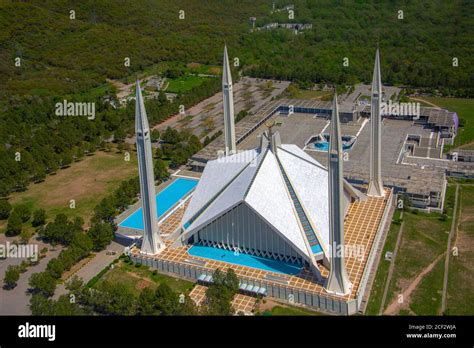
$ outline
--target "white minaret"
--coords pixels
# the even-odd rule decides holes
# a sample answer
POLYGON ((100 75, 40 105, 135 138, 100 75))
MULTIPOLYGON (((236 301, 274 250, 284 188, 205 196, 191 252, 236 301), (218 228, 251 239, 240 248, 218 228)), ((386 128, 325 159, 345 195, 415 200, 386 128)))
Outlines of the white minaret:
POLYGON ((326 292, 341 295, 346 295, 350 292, 352 284, 350 282, 345 269, 344 246, 344 210, 343 201, 344 197, 343 188, 343 157, 342 146, 337 98, 336 92, 334 97, 330 133, 330 143, 328 155, 329 199, 329 217, 330 239, 330 274, 325 286, 326 292))
POLYGON ((223 100, 224 124, 225 148, 225 154, 228 155, 236 153, 235 129, 234 122, 235 122, 234 115, 233 95, 232 86, 232 80, 231 73, 227 51, 226 45, 224 49, 223 68, 223 76, 222 80, 223 100))
POLYGON ((382 93, 382 88, 380 66, 379 48, 378 50, 377 48, 376 55, 373 75, 371 101, 371 131, 370 164, 370 176, 369 185, 367 193, 370 196, 382 197, 384 193, 381 171, 381 127, 382 117, 381 113, 382 93))
POLYGON ((150 131, 141 91, 138 79, 136 85, 136 103, 135 120, 136 142, 139 170, 140 189, 142 204, 142 209, 144 225, 144 231, 141 252, 145 254, 157 254, 164 245, 159 236, 157 216, 157 210, 155 196, 155 186, 150 135, 150 131))

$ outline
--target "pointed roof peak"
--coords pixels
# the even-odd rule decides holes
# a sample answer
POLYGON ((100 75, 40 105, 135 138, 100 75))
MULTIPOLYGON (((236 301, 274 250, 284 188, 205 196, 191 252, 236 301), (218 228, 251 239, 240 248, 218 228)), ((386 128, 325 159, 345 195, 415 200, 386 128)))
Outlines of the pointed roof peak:
POLYGON ((135 119, 135 131, 141 133, 149 130, 149 126, 148 122, 142 94, 139 80, 137 78, 136 82, 136 86, 135 119))
POLYGON ((372 88, 372 93, 381 94, 382 92, 381 72, 380 65, 380 56, 379 47, 378 49, 377 47, 376 52, 373 75, 372 88))
POLYGON ((332 112, 331 121, 335 120, 338 121, 338 118, 334 118, 339 114, 338 105, 338 100, 336 88, 334 88, 334 94, 333 99, 332 112))
POLYGON ((231 72, 228 55, 226 43, 224 47, 223 67, 223 81, 222 79, 223 84, 232 84, 232 79, 231 72))
POLYGON ((142 99, 142 96, 140 82, 138 78, 136 80, 136 100, 138 100, 138 98, 142 99))
POLYGON ((338 106, 337 93, 335 90, 333 101, 332 113, 331 120, 330 137, 329 144, 330 148, 328 153, 330 157, 331 156, 331 152, 334 151, 339 151, 341 150, 340 143, 341 143, 340 136, 340 128, 339 113, 338 106))

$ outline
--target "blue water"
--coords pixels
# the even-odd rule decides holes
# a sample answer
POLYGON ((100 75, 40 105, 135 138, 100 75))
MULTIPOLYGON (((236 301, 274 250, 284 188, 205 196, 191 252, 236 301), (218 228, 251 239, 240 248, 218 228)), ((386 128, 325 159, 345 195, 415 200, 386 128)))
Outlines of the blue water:
POLYGON ((320 244, 318 244, 313 246, 312 245, 311 249, 313 253, 313 254, 317 254, 321 252, 322 252, 322 248, 321 248, 320 244))
POLYGON ((230 263, 277 273, 292 275, 299 274, 302 269, 302 265, 255 256, 242 253, 236 253, 232 251, 206 246, 197 245, 193 245, 188 251, 189 255, 230 263))
MULTIPOLYGON (((176 180, 156 195, 157 211, 157 217, 159 218, 167 212, 181 199, 194 189, 199 180, 195 180, 183 178, 177 178, 176 180)), ((122 227, 144 230, 142 208, 140 208, 118 225, 122 227)))
MULTIPOLYGON (((319 141, 314 144, 314 146, 315 148, 321 151, 328 151, 329 149, 329 142, 325 141, 319 141)), ((342 148, 343 146, 343 150, 347 150, 351 148, 352 146, 353 145, 343 143, 342 148)))
POLYGON ((329 143, 327 142, 317 142, 313 145, 319 150, 324 151, 328 151, 329 147, 329 143))

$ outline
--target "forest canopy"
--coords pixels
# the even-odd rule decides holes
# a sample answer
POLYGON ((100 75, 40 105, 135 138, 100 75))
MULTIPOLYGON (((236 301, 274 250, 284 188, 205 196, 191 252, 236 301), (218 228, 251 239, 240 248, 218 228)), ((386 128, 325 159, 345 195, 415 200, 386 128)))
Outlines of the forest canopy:
MULTIPOLYGON (((107 141, 123 142, 126 135, 133 133, 134 106, 130 103, 124 108, 114 108, 103 100, 115 95, 114 87, 107 83, 107 79, 127 81, 161 64, 169 66, 165 74, 176 76, 182 73, 177 67, 198 63, 213 66, 221 66, 223 43, 227 43, 232 63, 238 57, 238 69, 250 76, 291 80, 303 86, 319 83, 351 84, 370 81, 376 45, 381 49, 382 76, 384 84, 437 88, 445 94, 466 97, 474 97, 474 34, 474 1, 392 1, 388 2, 366 1, 294 0, 294 19, 282 8, 289 3, 285 0, 274 1, 276 11, 272 13, 272 0, 221 0, 205 1, 183 0, 120 0, 86 1, 60 0, 33 0, 28 1, 4 1, 0 3, 0 140, 0 196, 6 196, 13 191, 26 189, 28 183, 41 181, 48 174, 65 167, 100 148, 107 141), (96 103, 96 116, 94 122, 82 117, 59 117, 54 114, 55 103, 65 100, 96 103), (311 23, 313 28, 297 33, 285 28, 253 30, 249 17, 256 17, 256 29, 268 23, 311 23), (124 64, 124 58, 130 58, 130 67, 124 64), (452 66, 455 57, 458 66, 452 66)), ((168 102, 163 95, 147 101, 147 112, 151 124, 155 124, 178 112, 179 105, 189 107, 219 91, 221 81, 214 77, 178 95, 174 102, 168 102)))
POLYGON ((290 20, 288 10, 271 13, 273 0, 216 0, 212 1, 170 0, 72 1, 32 0, 25 2, 4 1, 0 7, 0 72, 5 78, 0 79, 0 90, 8 94, 61 94, 81 91, 104 84, 106 78, 122 78, 133 75, 151 65, 166 61, 220 65, 222 60, 222 45, 227 42, 231 57, 238 57, 242 68, 249 74, 256 76, 316 82, 347 83, 370 80, 375 48, 379 44, 382 54, 382 75, 386 84, 399 84, 420 87, 446 87, 458 89, 473 89, 474 70, 473 66, 474 46, 474 3, 470 1, 396 1, 384 2, 374 1, 286 0, 274 1, 276 10, 294 3, 294 18, 290 20), (290 30, 284 29, 251 31, 250 17, 256 17, 256 27, 273 22, 311 23, 313 29, 302 31, 297 36, 290 30), (124 67, 124 57, 130 57, 131 67, 124 67), (21 68, 14 65, 16 57, 22 58, 21 68), (349 58, 349 66, 343 66, 343 58, 349 58), (458 67, 453 67, 453 57, 458 59, 458 67), (70 19, 70 10, 74 11, 75 19, 70 19), (179 18, 180 11, 184 11, 184 19, 179 18))

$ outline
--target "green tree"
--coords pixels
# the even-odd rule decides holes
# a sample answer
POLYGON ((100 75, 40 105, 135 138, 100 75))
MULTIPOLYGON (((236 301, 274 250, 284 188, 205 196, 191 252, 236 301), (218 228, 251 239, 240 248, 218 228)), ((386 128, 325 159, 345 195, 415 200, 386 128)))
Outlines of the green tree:
POLYGON ((48 297, 53 296, 56 286, 56 281, 52 275, 48 272, 41 272, 39 273, 35 273, 30 277, 29 281, 29 285, 32 289, 34 293, 42 294, 43 296, 48 297))
POLYGON ((12 209, 12 207, 8 201, 9 200, 3 199, 1 199, 0 202, 0 220, 8 219, 9 216, 12 209))
POLYGON ((108 223, 97 223, 92 226, 88 232, 88 234, 93 244, 93 250, 98 251, 103 250, 113 239, 113 231, 111 225, 108 223))
POLYGON ((161 137, 163 142, 171 144, 175 144, 181 141, 180 133, 177 130, 170 127, 167 127, 165 131, 163 133, 161 137))
POLYGON ((16 212, 20 217, 23 223, 27 222, 31 217, 31 211, 29 207, 25 204, 20 204, 22 205, 19 205, 14 208, 14 212, 16 212))
POLYGON ((157 143, 160 138, 160 132, 156 129, 152 129, 152 130, 150 134, 151 142, 155 143, 156 141, 157 143))
POLYGON ((77 233, 74 237, 71 243, 71 247, 73 247, 73 250, 77 252, 78 254, 78 259, 81 259, 89 255, 93 248, 93 243, 91 239, 87 234, 83 233, 77 233))
POLYGON ((20 271, 18 266, 9 265, 5 273, 4 280, 4 288, 8 290, 13 288, 16 287, 18 281, 20 276, 20 271))
POLYGON ((204 313, 210 315, 233 315, 234 313, 231 303, 234 296, 238 291, 239 285, 239 281, 235 273, 231 268, 227 270, 226 274, 222 273, 218 268, 213 275, 213 282, 206 291, 206 305, 204 309, 204 313))
POLYGON ((162 159, 164 155, 162 149, 159 147, 157 147, 155 151, 155 158, 160 159, 162 159))
POLYGON ((46 270, 56 279, 59 279, 64 271, 64 266, 61 261, 57 258, 53 258, 48 262, 46 270))
POLYGON ((166 164, 162 159, 159 158, 155 160, 155 169, 154 167, 155 180, 159 182, 160 183, 169 178, 170 176, 169 172, 168 172, 166 164))
POLYGON ((22 230, 22 221, 20 215, 14 210, 10 216, 9 215, 6 231, 6 235, 9 236, 16 236, 20 234, 22 230))
POLYGON ((112 315, 134 315, 136 312, 136 306, 135 297, 133 293, 122 283, 116 283, 104 282, 99 290, 103 292, 103 294, 107 299, 105 306, 105 313, 112 315))
POLYGON ((61 295, 57 301, 52 301, 52 311, 51 315, 58 316, 70 316, 85 315, 84 310, 80 306, 80 305, 76 303, 71 301, 69 295, 61 295))
POLYGON ((27 229, 22 229, 22 230, 19 236, 20 238, 20 243, 23 244, 27 244, 30 240, 32 236, 32 232, 27 229))
POLYGON ((119 129, 116 130, 114 134, 114 141, 118 143, 123 143, 125 139, 126 135, 124 131, 124 130, 119 128, 119 129))
POLYGON ((34 173, 32 178, 33 182, 37 183, 41 182, 45 179, 46 175, 46 173, 44 169, 44 166, 40 164, 36 164, 35 167, 34 173))
POLYGON ((157 310, 155 301, 156 301, 155 293, 151 288, 147 287, 142 290, 142 291, 139 296, 137 304, 137 313, 140 315, 158 315, 159 311, 157 310))
POLYGON ((240 282, 234 270, 230 268, 228 268, 225 276, 224 283, 225 287, 234 295, 238 292, 240 282))
POLYGON ((179 300, 178 309, 177 307, 176 315, 189 316, 198 314, 197 313, 197 309, 195 305, 193 300, 186 294, 180 294, 179 296, 179 300))
POLYGON ((45 210, 40 208, 40 209, 35 210, 33 213, 33 217, 32 226, 35 227, 42 225, 44 225, 46 221, 46 212, 45 210))
POLYGON ((60 164, 62 168, 63 168, 67 167, 72 163, 73 159, 72 155, 70 151, 66 151, 62 153, 60 159, 60 164))
POLYGON ((156 303, 156 307, 161 315, 167 316, 176 314, 178 307, 179 300, 177 294, 173 292, 173 290, 165 283, 163 283, 158 286, 155 293, 156 303))
POLYGON ((106 197, 94 208, 95 216, 96 221, 107 222, 113 222, 113 220, 117 212, 115 205, 114 199, 111 197, 106 197))
POLYGON ((32 315, 37 316, 41 316, 52 315, 52 300, 49 299, 43 295, 39 293, 36 293, 31 297, 29 307, 32 314, 32 315))

